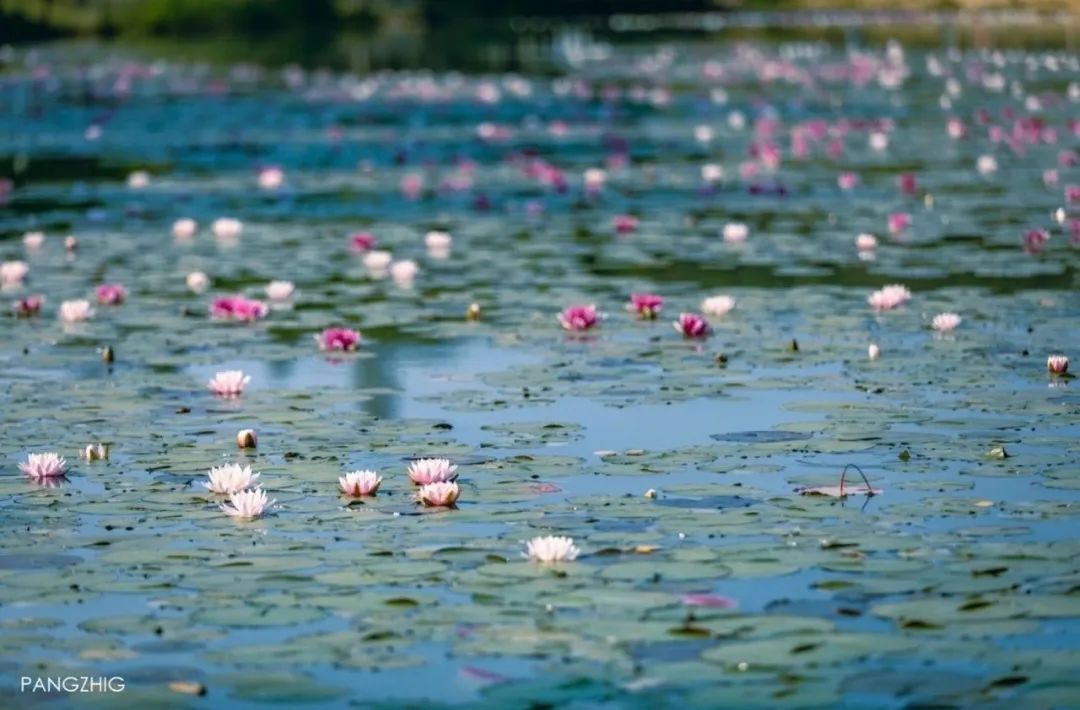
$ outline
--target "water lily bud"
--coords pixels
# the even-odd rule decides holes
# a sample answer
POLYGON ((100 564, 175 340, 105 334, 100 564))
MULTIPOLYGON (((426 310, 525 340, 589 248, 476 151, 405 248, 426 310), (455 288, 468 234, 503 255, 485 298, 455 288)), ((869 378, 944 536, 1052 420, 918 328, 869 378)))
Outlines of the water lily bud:
POLYGON ((469 305, 466 311, 466 316, 467 320, 472 321, 476 321, 480 319, 481 315, 481 306, 477 303, 473 303, 469 305))
POLYGON ((657 490, 649 488, 645 493, 644 497, 648 499, 657 499, 657 490))
POLYGON ((879 347, 877 344, 871 343, 868 348, 868 356, 870 360, 875 360, 879 357, 881 352, 879 347))
POLYGON ((70 235, 65 238, 64 245, 66 250, 70 252, 75 251, 78 245, 78 240, 74 235, 70 235))
POLYGON ((107 363, 112 363, 115 359, 115 354, 111 346, 106 346, 101 349, 101 356, 103 361, 107 363))
POLYGON ((237 443, 240 448, 257 448, 257 433, 252 429, 245 429, 238 432, 236 437, 237 443))
POLYGON ((107 460, 109 457, 109 446, 100 443, 88 445, 83 452, 83 458, 88 461, 103 460, 107 460))

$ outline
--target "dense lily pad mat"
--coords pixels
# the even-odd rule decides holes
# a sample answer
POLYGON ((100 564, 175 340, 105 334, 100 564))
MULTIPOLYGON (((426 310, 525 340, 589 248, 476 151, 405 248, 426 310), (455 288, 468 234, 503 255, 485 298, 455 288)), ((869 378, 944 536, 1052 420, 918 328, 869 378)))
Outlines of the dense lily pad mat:
MULTIPOLYGON (((0 156, 19 170, 0 196, 0 258, 27 261, 29 273, 3 296, 47 295, 40 315, 0 318, 0 455, 0 668, 10 688, 24 675, 121 675, 126 705, 252 707, 268 704, 685 707, 1067 706, 1078 698, 1080 403, 1074 380, 1046 373, 1047 354, 1078 351, 1077 250, 1063 187, 1080 181, 1075 162, 1077 57, 1062 53, 846 51, 822 46, 704 47, 689 43, 602 53, 552 79, 219 69, 130 59, 20 53, 1 73, 0 156), (201 484, 212 465, 250 464, 277 503, 265 518, 238 523, 201 484), (457 462, 461 495, 456 508, 421 508, 405 468, 419 456, 457 462), (292 280, 297 290, 253 324, 210 319, 211 298, 239 292, 258 299, 271 279, 292 280), (85 322, 61 324, 56 308, 106 282, 123 282, 129 295, 85 322), (717 293, 736 298, 705 339, 683 339, 670 322, 717 293), (372 269, 349 245, 357 231, 420 268, 411 284, 372 269), (574 537, 582 556, 547 566, 524 559, 525 540, 547 533, 574 537), (39 486, 16 469, 29 452, 54 450, 73 462, 68 478, 39 486), (355 469, 378 469, 384 480, 375 498, 343 498, 336 478, 355 469), (363 331, 357 351, 320 354, 313 335, 338 324, 363 331), (860 466, 874 495, 800 496, 799 489, 834 490, 847 463, 860 466), (564 333, 555 317, 565 305, 592 303, 603 315, 589 332, 564 333), (241 398, 216 398, 205 382, 233 368, 253 376, 241 398), (874 312, 869 292, 898 281, 914 293, 904 307, 874 312), (624 309, 631 292, 663 295, 659 319, 639 319, 624 309), (963 314, 957 330, 935 334, 929 323, 942 310, 963 314), (209 223, 225 215, 244 221, 240 235, 211 235, 209 223), (281 166, 284 184, 257 188, 259 168, 281 166), (1052 239, 1025 252, 1023 231, 1043 225, 1052 239), (454 235, 448 254, 424 245, 433 229, 454 235), (887 237, 889 214, 911 214, 907 233, 887 237), (110 445, 107 461, 77 458, 92 441, 110 445), (172 222, 191 216, 201 227, 192 237, 174 236, 172 222), (722 238, 729 221, 749 226, 745 243, 722 238), (257 429, 258 447, 237 449, 237 430, 257 429), (876 232, 878 248, 859 253, 854 236, 876 232), (186 277, 205 271, 209 289, 193 294, 186 277), (948 118, 960 117, 969 137, 949 139, 948 118), (898 174, 918 173, 915 190, 897 190, 898 174), (861 182, 843 191, 836 177, 850 170, 861 182), (998 172, 976 169, 983 155, 995 156, 998 172), (117 178, 148 169, 148 184, 117 178)), ((69 703, 114 706, 118 699, 96 694, 69 703)))

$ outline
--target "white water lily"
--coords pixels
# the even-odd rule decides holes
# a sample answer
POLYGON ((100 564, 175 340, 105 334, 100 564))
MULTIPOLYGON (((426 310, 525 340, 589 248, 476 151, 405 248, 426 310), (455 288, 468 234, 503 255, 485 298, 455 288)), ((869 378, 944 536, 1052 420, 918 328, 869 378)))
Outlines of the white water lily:
POLYGON ((539 536, 527 541, 527 550, 525 554, 528 558, 535 561, 545 562, 572 561, 578 557, 580 550, 574 543, 573 538, 562 536, 539 536))

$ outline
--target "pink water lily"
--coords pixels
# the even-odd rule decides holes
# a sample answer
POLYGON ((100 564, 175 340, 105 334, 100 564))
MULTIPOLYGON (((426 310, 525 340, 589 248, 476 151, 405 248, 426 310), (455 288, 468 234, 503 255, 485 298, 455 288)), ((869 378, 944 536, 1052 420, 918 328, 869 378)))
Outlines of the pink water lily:
POLYGON ((1049 356, 1047 360, 1047 370, 1052 374, 1059 375, 1063 375, 1067 373, 1069 364, 1069 358, 1062 354, 1055 354, 1049 356))
POLYGON ((95 293, 98 303, 105 305, 118 305, 123 303, 127 296, 127 292, 124 286, 118 283, 106 283, 100 285, 96 288, 95 293))
POLYGON ((16 260, 14 261, 7 261, 0 263, 0 285, 10 288, 20 286, 29 271, 29 265, 25 262, 16 260))
POLYGON ((905 213, 894 213, 889 215, 888 220, 888 231, 893 234, 898 234, 903 232, 909 228, 911 223, 911 218, 909 214, 905 213))
POLYGON ((39 250, 43 245, 46 237, 44 233, 39 231, 25 233, 23 237, 23 244, 28 250, 35 251, 39 250))
POLYGON ((962 318, 957 313, 946 312, 936 315, 932 320, 932 328, 939 333, 944 333, 953 331, 961 324, 962 318))
POLYGON ((417 494, 418 501, 427 507, 450 507, 454 506, 460 495, 460 490, 457 483, 449 482, 437 482, 424 485, 419 490, 417 494))
POLYGON ((252 378, 240 370, 230 370, 226 371, 217 372, 213 378, 207 383, 207 387, 216 395, 229 398, 237 397, 241 395, 252 378))
POLYGON ((593 328, 598 324, 600 316, 595 305, 580 305, 570 306, 563 310, 558 316, 558 320, 564 329, 570 331, 585 331, 593 328))
POLYGON ((189 239, 194 236, 198 229, 198 224, 194 219, 188 218, 181 218, 174 222, 171 229, 172 233, 177 239, 184 240, 189 239))
POLYGON ((369 470, 349 472, 338 479, 340 491, 345 495, 352 497, 366 497, 375 495, 382 481, 377 472, 369 470))
POLYGON ((331 327, 314 336, 320 350, 329 351, 352 351, 356 350, 362 339, 361 332, 343 327, 331 327))
POLYGON ((663 298, 654 294, 640 293, 638 294, 631 294, 630 301, 627 305, 627 310, 636 313, 641 319, 651 320, 656 318, 662 309, 663 303, 663 298))
POLYGON ((749 227, 743 223, 727 223, 722 230, 722 235, 724 242, 733 244, 745 242, 749 235, 749 227))
POLYGON ((731 609, 737 607, 737 602, 731 598, 705 593, 691 593, 682 595, 681 602, 686 606, 695 607, 710 608, 731 609))
POLYGON ((627 234, 636 230, 638 226, 638 219, 632 215, 626 214, 620 214, 613 217, 613 227, 616 232, 620 234, 627 234))
POLYGON ((909 196, 914 195, 917 191, 917 178, 915 174, 910 172, 903 172, 898 177, 898 187, 903 194, 909 196))
POLYGON ((45 453, 32 453, 28 455, 27 461, 18 465, 19 469, 27 476, 34 479, 43 479, 63 477, 67 473, 68 467, 66 460, 54 451, 45 453))
POLYGON ((374 248, 376 241, 374 235, 368 232, 356 232, 349 237, 349 246, 352 251, 359 252, 365 252, 374 248))
POLYGON ((199 271, 195 271, 188 274, 185 278, 185 282, 188 289, 194 293, 202 293, 210 286, 210 278, 203 272, 199 271))
POLYGON ((673 325, 676 331, 680 332, 685 338, 705 338, 709 333, 711 328, 707 320, 703 317, 699 315, 691 313, 681 313, 678 319, 673 325))
POLYGON ((1049 232, 1044 229, 1033 229, 1026 231, 1023 235, 1024 249, 1030 253, 1036 253, 1042 250, 1050 238, 1049 232))
POLYGON ((95 312, 88 300, 84 299, 62 301, 59 311, 61 320, 66 323, 77 323, 89 320, 94 316, 95 312))
POLYGON ((877 239, 874 235, 867 233, 858 234, 855 241, 856 247, 859 251, 873 251, 877 246, 877 239))
POLYGON ((39 313, 44 301, 44 297, 39 295, 34 295, 19 299, 13 304, 13 310, 18 317, 30 317, 39 313))
POLYGON ((267 304, 261 301, 248 298, 242 295, 234 295, 215 298, 210 307, 210 316, 215 319, 248 322, 259 320, 265 317, 269 311, 267 304))
POLYGON ((275 190, 281 187, 284 183, 285 173, 279 166, 268 166, 263 168, 259 171, 257 180, 260 188, 266 190, 275 190))
POLYGON ((453 465, 448 459, 436 458, 418 459, 410 463, 408 470, 408 475, 413 482, 419 485, 427 485, 433 483, 440 483, 451 482, 457 479, 457 465, 453 465))
POLYGON ((277 500, 268 500, 267 494, 260 488, 237 491, 230 495, 228 503, 224 503, 219 506, 220 510, 231 517, 243 520, 256 519, 262 517, 269 508, 275 504, 277 500))
POLYGON ((877 311, 892 310, 906 303, 911 297, 911 292, 904 286, 900 284, 892 284, 886 286, 879 290, 872 293, 867 299, 869 304, 877 311))

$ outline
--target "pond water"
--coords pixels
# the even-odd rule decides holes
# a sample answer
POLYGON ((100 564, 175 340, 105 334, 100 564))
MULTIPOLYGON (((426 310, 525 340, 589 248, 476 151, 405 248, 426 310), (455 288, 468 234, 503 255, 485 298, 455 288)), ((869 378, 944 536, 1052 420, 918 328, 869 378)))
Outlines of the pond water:
POLYGON ((43 48, 4 54, 0 100, 0 251, 8 309, 0 320, 0 509, 0 672, 9 688, 23 677, 123 676, 123 694, 23 693, 19 704, 262 707, 267 704, 594 707, 1071 706, 1079 696, 1080 544, 1076 543, 1080 398, 1071 375, 1048 372, 1048 356, 1080 352, 1080 121, 1080 57, 1071 52, 816 44, 678 41, 576 46, 549 75, 386 72, 367 75, 179 63, 108 49, 43 48), (259 519, 234 520, 202 486, 210 467, 250 464, 275 504, 259 519), (446 457, 459 465, 457 507, 421 507, 405 470, 416 457, 446 457), (581 556, 552 564, 525 559, 525 541, 540 535, 572 536, 581 556), (268 303, 265 317, 248 323, 210 317, 213 300, 238 293, 268 303), (384 480, 375 498, 344 498, 336 479, 355 469, 378 469, 384 480), (52 451, 68 458, 68 476, 40 481, 19 471, 29 454, 52 451), (316 335, 338 325, 363 333, 354 352, 320 352, 316 335), (251 376, 241 397, 215 397, 206 382, 231 369, 251 376), (574 332, 559 326, 564 307, 591 304, 600 311, 596 326, 574 332), (633 292, 665 299, 655 321, 626 310, 633 292), (683 337, 672 322, 706 309, 707 337, 683 337), (63 320, 61 302, 88 298, 93 317, 63 320), (805 487, 835 487, 848 469, 846 498, 800 494, 805 487), (123 284, 123 303, 96 303, 98 285, 123 284), (911 296, 887 301, 867 299, 888 284, 904 284, 911 296), (107 460, 82 460, 78 452, 98 441, 110 446, 107 460), (286 298, 269 299, 265 287, 275 279, 295 285, 286 298), (237 449, 238 430, 257 430, 258 448, 237 449), (18 300, 44 295, 39 312, 18 315, 18 300), (351 241, 366 232, 391 265, 351 241), (170 683, 201 683, 201 699, 170 683))

